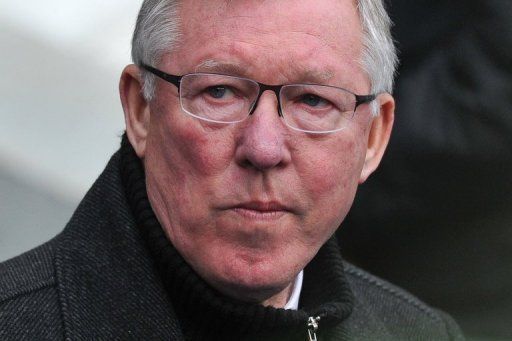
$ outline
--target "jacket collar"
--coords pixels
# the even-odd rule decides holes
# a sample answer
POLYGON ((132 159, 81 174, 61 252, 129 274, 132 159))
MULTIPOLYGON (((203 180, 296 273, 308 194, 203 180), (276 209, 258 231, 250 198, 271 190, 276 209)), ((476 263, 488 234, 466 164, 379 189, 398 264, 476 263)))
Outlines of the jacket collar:
POLYGON ((64 323, 66 339, 166 339, 178 340, 183 339, 176 317, 141 237, 127 204, 119 173, 119 153, 115 153, 105 170, 86 195, 63 232, 59 237, 56 259, 56 273, 64 323))

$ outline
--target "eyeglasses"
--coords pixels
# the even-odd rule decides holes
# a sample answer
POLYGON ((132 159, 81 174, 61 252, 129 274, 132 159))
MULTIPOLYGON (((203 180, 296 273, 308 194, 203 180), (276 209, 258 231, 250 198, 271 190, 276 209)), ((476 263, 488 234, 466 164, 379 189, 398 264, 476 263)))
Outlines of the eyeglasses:
POLYGON ((295 130, 310 133, 329 133, 342 130, 354 116, 359 105, 373 101, 377 95, 357 95, 345 89, 333 86, 313 84, 266 85, 247 78, 211 73, 192 73, 181 76, 172 75, 147 65, 143 64, 142 68, 177 87, 180 99, 182 110, 188 114, 199 119, 211 122, 229 124, 241 122, 254 112, 260 97, 264 91, 269 90, 274 92, 278 100, 278 113, 284 120, 287 126, 295 130))

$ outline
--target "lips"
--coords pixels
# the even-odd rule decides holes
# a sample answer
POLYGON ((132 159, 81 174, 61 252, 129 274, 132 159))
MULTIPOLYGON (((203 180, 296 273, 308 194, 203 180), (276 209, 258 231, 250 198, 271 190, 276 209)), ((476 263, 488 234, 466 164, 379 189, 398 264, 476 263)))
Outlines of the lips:
POLYGON ((283 205, 276 201, 266 202, 252 201, 254 202, 250 202, 237 205, 235 208, 239 208, 244 209, 258 211, 262 212, 281 211, 290 211, 290 209, 284 205, 283 205))
POLYGON ((293 211, 290 208, 280 203, 275 201, 265 202, 255 201, 244 203, 231 207, 235 212, 245 217, 253 219, 274 219, 279 218, 285 214, 293 211))

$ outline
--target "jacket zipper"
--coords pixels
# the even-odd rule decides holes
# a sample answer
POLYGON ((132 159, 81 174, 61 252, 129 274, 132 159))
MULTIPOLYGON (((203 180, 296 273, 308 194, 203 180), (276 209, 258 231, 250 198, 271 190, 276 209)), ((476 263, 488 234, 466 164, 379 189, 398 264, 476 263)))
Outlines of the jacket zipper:
POLYGON ((321 318, 320 316, 314 317, 310 316, 307 323, 308 335, 308 341, 317 341, 317 338, 316 333, 319 327, 319 322, 321 318))

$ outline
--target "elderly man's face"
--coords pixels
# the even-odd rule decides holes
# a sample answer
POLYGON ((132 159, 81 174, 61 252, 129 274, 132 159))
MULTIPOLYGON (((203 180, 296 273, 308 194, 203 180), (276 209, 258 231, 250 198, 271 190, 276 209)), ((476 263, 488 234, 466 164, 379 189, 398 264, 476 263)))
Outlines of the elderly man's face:
MULTIPOLYGON (((219 291, 242 299, 263 301, 286 289, 341 223, 351 206, 357 187, 373 170, 380 159, 380 148, 368 151, 368 142, 372 129, 369 106, 361 106, 353 120, 344 130, 329 134, 310 134, 291 130, 278 115, 275 93, 268 91, 263 94, 253 115, 240 123, 229 125, 214 124, 199 120, 182 112, 176 87, 158 79, 155 100, 148 104, 143 124, 147 131, 142 134, 128 132, 139 156, 143 158, 147 176, 148 195, 157 216, 170 240, 196 272, 219 291)), ((194 72, 215 72, 246 77, 268 84, 299 83, 303 82, 326 84, 342 87, 359 94, 369 94, 370 82, 361 69, 362 31, 354 1, 281 0, 277 1, 184 1, 180 13, 182 21, 182 44, 164 57, 158 67, 166 72, 179 75, 194 72)))

